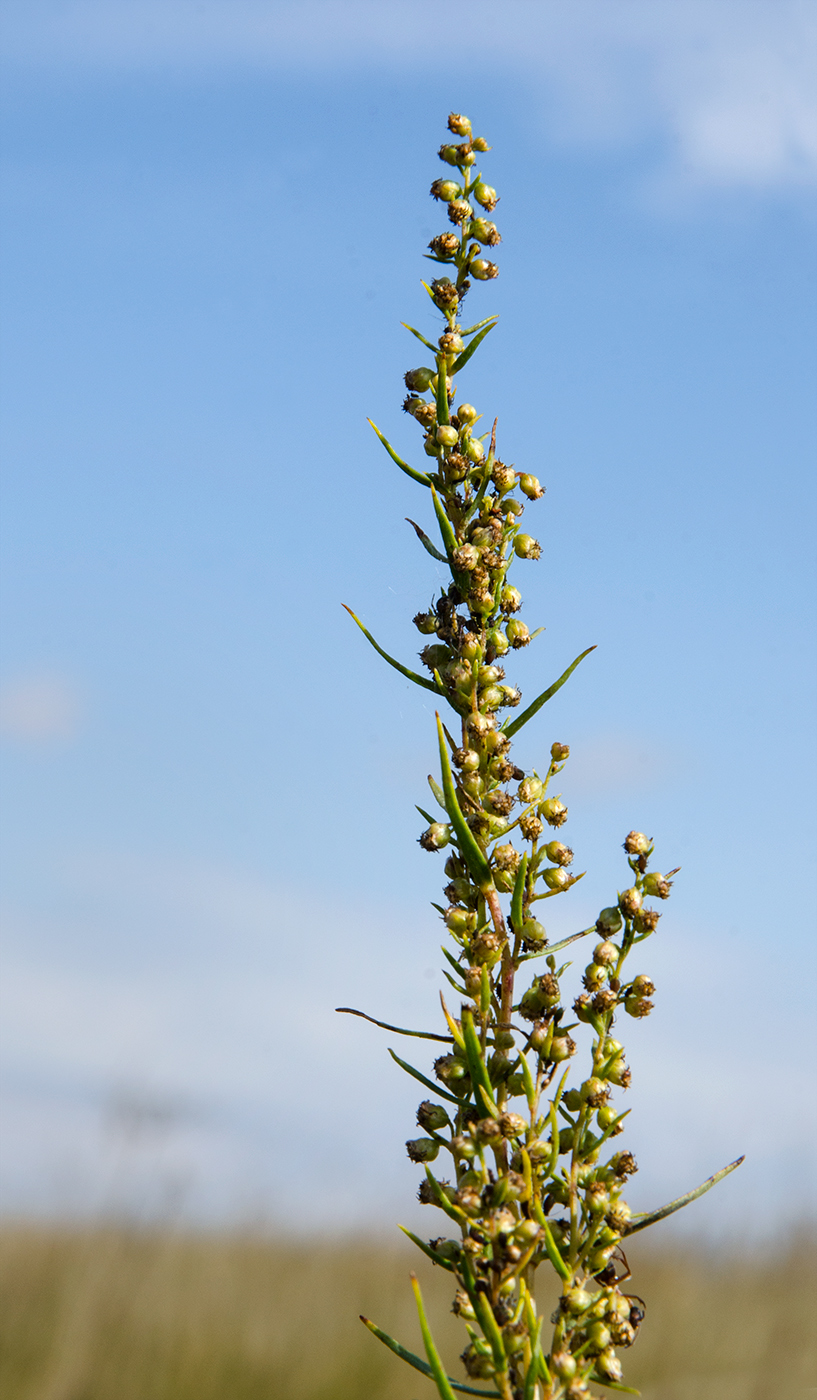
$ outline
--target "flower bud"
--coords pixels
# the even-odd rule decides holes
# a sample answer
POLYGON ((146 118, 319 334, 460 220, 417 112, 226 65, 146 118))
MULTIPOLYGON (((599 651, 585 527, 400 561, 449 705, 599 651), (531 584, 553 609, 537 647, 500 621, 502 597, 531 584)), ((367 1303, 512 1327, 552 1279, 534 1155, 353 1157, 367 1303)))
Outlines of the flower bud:
MULTIPOLYGON (((513 1113, 506 1112, 501 1114, 498 1121, 501 1132, 504 1137, 511 1139, 516 1138, 524 1134, 527 1129, 528 1125, 525 1119, 520 1115, 513 1113)), ((538 1235, 538 1227, 536 1232, 538 1235)))
POLYGON ((623 848, 628 854, 635 855, 648 855, 652 848, 652 842, 643 833, 632 830, 627 836, 623 844, 623 848))
POLYGON ((543 873, 544 882, 550 890, 558 891, 568 888, 572 883, 572 878, 565 869, 559 866, 552 866, 545 869, 543 873))
POLYGON ((596 923, 596 928, 598 932, 605 935, 618 932, 622 927, 622 918, 620 910, 616 907, 607 907, 601 911, 596 923))
POLYGON ((428 1131, 438 1131, 447 1126, 450 1122, 448 1113, 441 1105, 435 1104, 428 1100, 424 1100, 419 1106, 416 1114, 418 1125, 428 1131))
POLYGON ((617 1111, 615 1107, 609 1104, 604 1104, 597 1110, 597 1121, 600 1128, 605 1131, 610 1127, 617 1117, 617 1111))
POLYGON ((471 437, 466 440, 463 444, 464 453, 469 460, 474 463, 480 463, 483 459, 485 455, 485 451, 484 446, 480 439, 471 437))
POLYGON ((593 1076, 583 1082, 579 1091, 581 1098, 592 1108, 598 1108, 609 1100, 610 1093, 609 1088, 602 1079, 597 1076, 593 1076))
POLYGON ((470 955, 476 965, 490 968, 497 962, 501 953, 501 944, 497 935, 489 931, 485 931, 471 943, 470 955))
POLYGON ((596 1366, 600 1373, 612 1381, 617 1382, 621 1380, 623 1372, 621 1363, 612 1347, 608 1346, 596 1357, 596 1366))
POLYGON ((530 640, 530 635, 529 630, 526 624, 520 620, 516 619, 510 619, 506 625, 505 631, 508 640, 514 649, 519 649, 529 644, 530 640))
MULTIPOLYGON (((436 305, 442 310, 456 308, 459 298, 456 287, 448 278, 432 280, 431 290, 436 305)), ((449 204, 449 211, 453 206, 449 204)))
POLYGON ((583 984, 588 992, 594 992, 601 987, 606 979, 606 970, 602 967, 595 963, 591 963, 586 967, 583 979, 583 984))
POLYGON ((457 429, 449 425, 439 425, 436 430, 436 440, 444 448, 449 449, 457 445, 458 439, 458 434, 457 429))
POLYGON ((539 810, 546 822, 556 829, 567 821, 568 810, 558 797, 545 799, 539 810))
POLYGON ((481 153, 489 151, 491 148, 484 137, 477 137, 472 140, 473 149, 481 153))
POLYGON ((404 382, 409 390, 422 393, 427 391, 434 376, 435 371, 427 367, 421 367, 416 369, 410 370, 404 375, 404 382))
POLYGON ((483 778, 479 773, 471 773, 465 775, 461 783, 463 790, 470 796, 474 798, 479 798, 484 791, 485 785, 483 778))
POLYGON ((483 1143, 488 1144, 498 1143, 502 1136, 502 1132, 499 1123, 492 1117, 487 1117, 478 1121, 474 1126, 474 1131, 478 1140, 483 1143))
POLYGON ((576 998, 573 1003, 573 1009, 578 1019, 584 1023, 589 1023, 591 1016, 591 999, 588 995, 583 993, 576 998))
POLYGON ((430 613, 418 613, 413 620, 414 624, 423 635, 433 635, 436 631, 437 623, 436 614, 430 613))
POLYGON ((553 1038, 549 1055, 549 1060, 559 1063, 569 1058, 576 1053, 576 1042, 568 1035, 560 1035, 553 1038))
POLYGON ((610 1082, 619 1087, 628 1088, 631 1081, 631 1072, 624 1062, 623 1056, 619 1056, 606 1071, 606 1077, 610 1082))
POLYGON ((635 1018, 639 1019, 649 1015, 654 1006, 653 1002, 646 998, 641 998, 633 996, 627 996, 624 1003, 626 1012, 635 1018))
POLYGON ((631 989, 634 996, 641 997, 648 997, 653 995, 656 989, 653 981, 648 977, 642 974, 637 976, 634 980, 631 989))
POLYGON ((433 403, 421 402, 421 405, 415 410, 413 415, 418 423, 427 430, 436 424, 436 407, 433 403))
POLYGON ((563 743, 555 742, 551 746, 551 757, 554 762, 562 762, 566 761, 570 753, 570 749, 569 745, 563 743))
MULTIPOLYGON (((509 517, 519 517, 524 511, 524 505, 515 498, 509 497, 501 502, 500 507, 502 513, 509 517)), ((514 523, 511 519, 509 523, 514 523)))
POLYGON ((458 144, 457 149, 458 158, 457 163, 460 168, 467 168, 471 166, 475 163, 476 159, 472 146, 470 142, 458 144))
POLYGON ((407 1154, 412 1162, 421 1163, 434 1161, 439 1152, 439 1144, 433 1139, 425 1138, 406 1141, 407 1154))
POLYGON ((445 912, 445 922, 450 931, 456 935, 461 937, 469 935, 476 930, 477 917, 475 912, 458 907, 452 906, 445 912))
POLYGON ((637 888, 633 887, 623 891, 619 896, 619 907, 625 918, 630 919, 640 910, 642 903, 642 896, 640 892, 637 888))
POLYGON ((611 1160, 610 1164, 616 1176, 623 1180, 637 1172, 638 1168, 634 1155, 629 1150, 615 1154, 611 1160))
POLYGON ((598 964, 604 967, 608 967, 615 963, 618 956, 618 950, 613 943, 605 940, 597 945, 593 954, 593 961, 598 964))
POLYGON ((609 988, 598 991, 594 996, 592 1002, 593 1010, 599 1014, 604 1014, 613 1008, 617 1003, 617 994, 609 988))
POLYGON ((488 633, 487 642, 496 656, 500 657, 506 655, 509 649, 509 643, 503 632, 497 628, 492 630, 488 633))
POLYGON ((661 874, 657 872, 652 872, 645 875, 643 882, 643 892, 646 896, 657 897, 665 901, 669 896, 671 887, 673 882, 667 879, 661 874))
POLYGON ((460 225, 466 221, 473 212, 470 204, 464 199, 456 199, 449 202, 447 209, 449 220, 453 225, 460 225))
POLYGON ((477 1152, 477 1145, 474 1139, 469 1135, 456 1135, 451 1142, 451 1146, 455 1157, 468 1161, 473 1160, 477 1152))
POLYGON ((653 933, 657 927, 658 923, 661 916, 658 910, 642 908, 635 916, 633 922, 634 929, 639 933, 653 933))
POLYGON ((539 560, 541 553, 541 546, 534 538, 526 534, 521 534, 516 536, 514 543, 514 551, 519 558, 533 560, 539 560))
POLYGON ((447 824, 439 823, 432 823, 419 839, 419 843, 424 850, 431 851, 438 851, 447 845, 450 840, 450 829, 447 824))
POLYGON ((502 611, 507 614, 518 611, 522 604, 522 596, 519 590, 511 585, 505 585, 502 589, 500 595, 500 606, 502 611))
POLYGON ((458 163, 458 150, 457 146, 449 144, 444 144, 439 148, 438 155, 441 160, 453 166, 458 163))
POLYGON ((526 944, 533 948, 543 947, 547 942, 546 928, 539 921, 533 918, 527 918, 523 924, 521 931, 522 937, 526 944))
POLYGON ((532 776, 527 776, 520 784, 518 790, 518 795, 521 802, 528 804, 538 801, 541 796, 544 789, 544 784, 538 777, 532 776))
POLYGON ((570 1352, 562 1351, 555 1351, 551 1358, 551 1367, 560 1380, 570 1380, 575 1376, 577 1368, 577 1363, 575 1358, 570 1352))
MULTIPOLYGON (((458 198, 463 193, 462 188, 456 181, 448 179, 436 179, 429 190, 434 198, 447 203, 458 198)), ((459 242, 457 238, 456 245, 453 251, 457 251, 459 247, 459 242)), ((456 235, 445 235, 439 237, 452 237, 456 238, 456 235)))
POLYGON ((540 498, 544 495, 544 491, 537 477, 526 473, 521 475, 519 482, 520 488, 523 493, 528 499, 533 500, 540 498))
POLYGON ((438 344, 441 351, 447 358, 452 358, 459 354, 464 348, 464 342, 458 332, 449 330, 441 335, 438 340, 438 344))
POLYGON ((419 655, 424 665, 430 670, 441 669, 451 658, 452 654, 450 648, 440 643, 426 645, 419 655))
POLYGON ((452 757, 455 766, 466 772, 474 772, 478 770, 480 765, 480 756, 475 750, 465 747, 461 747, 454 750, 452 757))
POLYGON ((476 217, 471 223, 468 234, 479 243, 489 246, 494 246, 501 241, 501 237, 497 230, 496 225, 482 217, 476 217))
POLYGON ((493 210, 498 202, 498 198, 495 189, 480 180, 475 185, 472 192, 474 197, 481 206, 489 212, 493 210))
POLYGON ((435 1076, 448 1087, 456 1091, 460 1087, 465 1087, 465 1082, 470 1083, 466 1061, 455 1055, 444 1055, 435 1060, 434 1068, 435 1076))
POLYGON ((573 851, 561 842, 555 840, 548 843, 544 849, 547 859, 556 864, 562 866, 567 866, 571 864, 574 858, 573 851))
POLYGON ((494 855, 494 864, 496 869, 503 869, 515 872, 521 860, 521 855, 509 844, 495 846, 494 855))
POLYGON ((462 572, 469 572, 478 567, 480 560, 480 554, 474 545, 467 543, 454 550, 451 557, 454 568, 462 572))
POLYGON ((567 1312, 573 1315, 577 1315, 585 1311, 590 1305, 592 1298, 581 1286, 574 1286, 567 1289, 564 1295, 564 1304, 567 1312))
POLYGON ((496 686, 489 686, 480 691, 480 703, 486 710, 495 710, 502 706, 504 697, 502 689, 496 686))
POLYGON ((469 137, 471 133, 471 124, 469 119, 465 115, 452 112, 449 116, 447 124, 450 131, 458 136, 469 137))
MULTIPOLYGON (((431 239, 428 245, 432 253, 437 257, 448 258, 455 257, 460 247, 460 240, 454 232, 445 232, 431 239)), ((455 198, 461 192, 459 187, 453 182, 434 182, 437 184, 450 186, 447 194, 442 196, 447 202, 455 198)))
POLYGON ((609 1198, 607 1190, 603 1183, 598 1181, 593 1183, 587 1188, 586 1195, 586 1203, 590 1211, 595 1214, 602 1214, 607 1210, 609 1203, 609 1198))
POLYGON ((473 276, 479 280, 490 280, 497 277, 499 270, 498 265, 491 261, 483 258, 477 258, 471 262, 469 269, 473 276))
POLYGON ((478 416, 476 408, 472 405, 468 403, 462 403, 457 410, 457 417, 461 425, 469 425, 475 421, 478 416))

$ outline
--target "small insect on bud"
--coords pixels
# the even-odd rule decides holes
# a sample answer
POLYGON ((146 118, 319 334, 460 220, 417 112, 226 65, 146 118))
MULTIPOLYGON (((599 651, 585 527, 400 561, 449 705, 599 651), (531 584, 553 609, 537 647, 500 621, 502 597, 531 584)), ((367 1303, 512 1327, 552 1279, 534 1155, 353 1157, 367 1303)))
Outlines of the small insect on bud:
POLYGON ((406 1141, 407 1154, 412 1162, 421 1163, 434 1161, 439 1152, 439 1145, 434 1139, 426 1138, 406 1141))
POLYGON ((450 842, 451 836, 449 825, 441 823, 432 823, 419 838, 419 843, 425 851, 438 851, 446 846, 450 842))
POLYGON ((545 799, 539 810, 542 816, 548 824, 556 829, 566 822, 568 815, 568 810, 558 797, 545 799))
POLYGON ((495 189, 480 180, 476 184, 472 192, 474 197, 481 206, 489 212, 493 210, 498 202, 498 197, 495 189))
POLYGON ((544 790, 544 783, 537 777, 532 775, 525 778, 520 784, 518 790, 519 800, 526 804, 534 803, 540 799, 544 790))
POLYGON ((431 635, 436 632, 437 624, 437 620, 435 614, 430 613, 418 613, 413 620, 414 624, 423 635, 431 635))
POLYGON ((514 550, 517 556, 522 559, 533 560, 538 560, 541 555, 541 546, 534 538, 526 534, 518 534, 514 541, 514 550))
POLYGON ((456 199, 449 202, 447 210, 449 221, 455 225, 461 225, 469 218, 473 211, 471 206, 465 199, 456 199))
POLYGON ((628 854, 635 855, 648 855, 652 848, 652 841, 643 833, 633 830, 627 836, 623 844, 623 848, 628 854))
POLYGON ((622 918, 620 910, 613 906, 602 909, 596 922, 596 930, 601 934, 606 935, 618 932, 622 927, 622 918))
MULTIPOLYGON (((436 236, 429 242, 428 246, 433 254, 438 257, 450 258, 456 255, 460 247, 460 240, 454 232, 445 232, 436 236)), ((449 184, 453 187, 447 197, 446 202, 454 198, 460 192, 459 187, 454 185, 454 182, 436 182, 444 184, 449 184)))
POLYGON ((477 217, 470 224, 469 235, 479 243, 489 246, 494 246, 501 241, 501 236, 498 232, 495 224, 481 217, 477 217))
POLYGON ((436 440, 443 448, 448 449, 453 448, 458 443, 458 434, 457 429, 449 425, 439 425, 436 430, 436 440))
POLYGON ((544 848, 547 859, 556 864, 562 866, 567 866, 571 864, 574 858, 574 852, 562 843, 554 840, 548 843, 544 848))
POLYGON ((426 1100, 419 1105, 416 1116, 419 1126, 428 1131, 438 1131, 450 1124, 449 1115, 442 1106, 426 1100))
POLYGON ((625 918, 630 919, 640 910, 642 903, 642 896, 640 892, 637 888, 633 887, 623 891, 619 896, 619 907, 625 918))
POLYGON ((547 944, 547 936, 545 927, 537 919, 529 918, 522 925, 521 934, 524 941, 529 948, 536 949, 543 947, 547 944))
POLYGON ((530 635, 529 630, 526 624, 520 620, 516 619, 511 619, 506 625, 505 632, 510 645, 515 649, 519 649, 529 644, 530 640, 530 635))
POLYGON ((499 272, 498 265, 491 261, 483 258, 477 258, 470 263, 470 271, 477 280, 490 280, 496 278, 499 272))
POLYGON ((643 883, 643 891, 646 896, 656 897, 664 900, 668 898, 670 893, 671 887, 673 882, 658 872, 653 872, 645 875, 643 883))
POLYGON ((519 482, 520 488, 525 496, 532 500, 538 499, 544 495, 544 491, 537 477, 526 473, 521 475, 519 482))
POLYGON ((612 965, 616 960, 618 956, 618 950, 613 943, 605 940, 597 945, 593 954, 593 961, 601 966, 606 967, 612 965))
POLYGON ((427 391, 435 375, 435 371, 427 367, 422 367, 405 372, 404 381, 407 388, 411 391, 422 393, 427 391))

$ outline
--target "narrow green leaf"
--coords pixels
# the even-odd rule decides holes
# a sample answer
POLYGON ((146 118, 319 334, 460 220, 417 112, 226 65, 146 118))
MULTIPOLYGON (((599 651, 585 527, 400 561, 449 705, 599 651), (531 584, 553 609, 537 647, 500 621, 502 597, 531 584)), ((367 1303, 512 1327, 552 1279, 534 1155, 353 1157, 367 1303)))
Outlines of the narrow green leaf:
POLYGON ((625 1234, 629 1236, 669 1216, 704 1194, 739 1167, 745 1159, 743 1155, 713 1175, 700 1186, 654 1212, 640 1214, 632 1218, 626 1228, 625 1234))
POLYGON ((428 782, 431 790, 435 798, 443 810, 447 813, 447 810, 444 793, 432 775, 428 775, 428 782))
POLYGON ((443 975, 449 982, 453 989, 457 991, 459 995, 466 995, 467 993, 465 987, 461 984, 457 982, 454 978, 446 969, 442 969, 443 975))
POLYGON ((447 376, 444 360, 442 366, 438 355, 437 386, 436 392, 437 422, 441 425, 448 425, 450 421, 447 384, 447 376))
POLYGON ((497 1115, 492 1086, 484 1061, 480 1041, 475 1029, 472 1008, 463 1006, 461 1019, 464 1047, 472 1083, 475 1089, 479 1088, 483 1091, 492 1116, 497 1115))
POLYGON ((449 963, 462 979, 464 976, 464 969, 461 964, 450 952, 444 945, 441 945, 441 950, 449 963))
POLYGON ((533 1400, 539 1372, 539 1358, 541 1354, 540 1337, 543 1319, 541 1318, 537 1320, 535 1332, 532 1341, 532 1348, 531 1361, 525 1377, 524 1400, 533 1400))
POLYGON ((420 1072, 399 1057, 390 1047, 389 1053, 398 1065, 407 1073, 436 1095, 461 1107, 461 1100, 429 1079, 420 1072))
POLYGON ((426 486, 430 486, 431 482, 428 475, 413 468, 402 459, 395 451, 384 435, 380 431, 371 419, 366 419, 370 424, 392 459, 398 467, 414 480, 426 486))
POLYGON ((582 660, 596 648, 595 644, 584 651, 576 659, 558 679, 545 691, 514 721, 509 725, 505 731, 509 737, 518 732, 561 687, 566 681, 582 660))
POLYGON ((455 1272, 455 1268, 451 1261, 445 1258, 406 1227, 398 1224, 398 1227, 420 1250, 437 1265, 451 1272, 455 1272))
POLYGON ((429 341, 416 329, 406 323, 400 323, 409 331, 427 348, 435 355, 438 353, 438 347, 433 344, 429 341))
POLYGON ((485 856, 467 824, 459 807, 456 795, 445 737, 439 714, 437 714, 438 738, 446 808, 451 824, 454 828, 462 856, 476 882, 481 890, 493 888, 491 869, 485 856))
POLYGON ((491 981, 489 972, 487 967, 483 964, 481 972, 480 1001, 480 1011, 483 1017, 487 1016, 491 1005, 491 981))
POLYGON ((520 934, 524 920, 524 914, 523 905, 526 886, 528 865, 528 854, 526 853, 522 858, 518 867, 511 902, 511 917, 515 934, 520 934))
MULTIPOLYGON (((361 1314, 360 1319, 374 1335, 396 1355, 427 1377, 433 1379, 433 1374, 431 1366, 409 1351, 393 1338, 379 1328, 369 1319, 361 1314)), ((479 1390, 460 1383, 447 1377, 448 1383, 452 1389, 465 1394, 481 1396, 496 1397, 499 1393, 495 1391, 479 1390)))
POLYGON ((488 317, 471 327, 459 333, 463 336, 468 336, 480 330, 490 322, 495 322, 499 319, 498 312, 493 315, 488 317))
POLYGON ((426 1165, 426 1175, 438 1205, 448 1217, 455 1221, 461 1226, 468 1226, 471 1222, 462 1210, 451 1203, 443 1190, 441 1184, 437 1181, 428 1165, 426 1165))
POLYGON ((458 356, 451 368, 451 375, 457 374, 463 369, 478 347, 487 335, 496 325, 498 321, 494 320, 488 324, 479 332, 465 349, 458 356))
POLYGON ((335 1009, 337 1013, 350 1014, 365 1020, 379 1027, 402 1035, 445 1043, 451 1043, 452 1037, 433 1033, 420 1032, 398 1027, 378 1020, 356 1009, 345 1007, 335 1009))
POLYGON ((625 1393, 637 1396, 642 1395, 639 1390, 629 1387, 621 1383, 612 1381, 601 1376, 594 1370, 590 1376, 590 1380, 594 1383, 616 1392, 625 1393))
POLYGON ((435 559, 443 563, 448 563, 447 557, 439 551, 419 525, 406 516, 406 521, 413 527, 417 535, 427 552, 435 559))
POLYGON ((437 686, 433 682, 420 676, 389 655, 375 640, 371 634, 361 621, 347 605, 341 604, 357 624, 376 651, 395 669, 407 678, 422 687, 438 694, 437 686))
POLYGON ((443 1367, 432 1336, 425 1314, 419 1283, 413 1272, 410 1276, 416 1303, 422 1336, 430 1368, 430 1372, 436 1384, 441 1400, 454 1400, 454 1392, 443 1367))
POLYGON ((596 931, 594 925, 567 938, 561 940, 552 945, 548 944, 543 951, 549 954, 560 950, 572 943, 596 931))
POLYGON ((543 1214, 540 1223, 544 1232, 546 1250, 553 1266, 562 1279, 566 1280, 570 1278, 570 1269, 562 1258, 554 1239, 547 1219, 543 1214))
POLYGON ((525 1094, 529 1109, 532 1113, 535 1099, 535 1086, 528 1061, 524 1054, 520 1054, 519 1059, 520 1068, 522 1075, 525 1094))
POLYGON ((453 526, 446 513, 442 502, 433 484, 430 488, 432 493, 432 500, 436 516, 439 524, 444 545, 446 549, 449 564, 452 556, 458 545, 456 536, 453 526))
POLYGON ((415 803, 416 809, 423 818, 430 824, 434 824, 438 820, 425 810, 415 803))

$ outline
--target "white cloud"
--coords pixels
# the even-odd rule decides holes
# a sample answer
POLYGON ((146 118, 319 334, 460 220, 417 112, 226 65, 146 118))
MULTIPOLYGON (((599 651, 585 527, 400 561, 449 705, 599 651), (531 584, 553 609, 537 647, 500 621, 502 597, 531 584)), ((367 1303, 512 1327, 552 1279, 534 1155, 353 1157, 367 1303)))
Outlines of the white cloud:
POLYGON ((54 675, 38 675, 9 680, 0 689, 0 735, 6 738, 33 744, 41 744, 75 737, 81 718, 81 701, 77 690, 67 679, 54 675))
MULTIPOLYGON (((6 0, 5 49, 12 62, 98 68, 162 67, 348 70, 377 64, 381 70, 439 74, 440 53, 455 44, 482 78, 491 63, 497 82, 526 83, 546 112, 548 134, 567 142, 608 145, 661 135, 671 143, 675 176, 696 182, 764 187, 813 182, 817 169, 817 10, 804 0, 523 0, 499 8, 486 0, 449 0, 445 7, 424 0, 199 0, 6 0)), ((452 90, 461 91, 462 74, 453 72, 452 90)))

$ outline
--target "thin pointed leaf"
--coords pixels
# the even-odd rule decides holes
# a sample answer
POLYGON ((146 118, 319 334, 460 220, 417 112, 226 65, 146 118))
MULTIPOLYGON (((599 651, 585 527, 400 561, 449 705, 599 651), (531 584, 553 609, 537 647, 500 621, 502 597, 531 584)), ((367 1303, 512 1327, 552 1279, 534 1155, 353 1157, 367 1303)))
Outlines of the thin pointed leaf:
POLYGON ((351 1014, 365 1020, 379 1027, 402 1035, 445 1043, 451 1043, 451 1037, 432 1033, 420 1032, 398 1027, 378 1020, 356 1009, 345 1007, 336 1008, 336 1013, 351 1014))
POLYGON ((446 809, 457 836, 460 850, 464 860, 480 889, 493 888, 491 869, 483 852, 465 821, 457 800, 445 737, 440 718, 437 713, 438 738, 446 809))
POLYGON ((428 782, 431 790, 435 798, 443 810, 447 813, 447 810, 444 793, 432 775, 428 775, 428 782))
POLYGON ((539 1372, 539 1358, 541 1354, 540 1341, 541 1330, 544 1319, 540 1317, 537 1321, 532 1346, 531 1361, 525 1378, 524 1393, 524 1400, 533 1400, 535 1393, 535 1388, 539 1372))
POLYGON ((483 963, 481 974, 480 999, 480 1010, 483 1017, 487 1016, 491 1005, 491 993, 492 989, 490 975, 487 968, 483 963))
POLYGON ((641 1391, 627 1386, 621 1383, 612 1381, 601 1376, 594 1370, 590 1376, 590 1380, 594 1383, 616 1392, 625 1393, 637 1396, 641 1396, 641 1391))
POLYGON ((398 1224, 398 1227, 420 1250, 437 1265, 451 1272, 455 1272, 455 1268, 451 1261, 445 1258, 406 1227, 398 1224))
POLYGON ((471 1221, 459 1207, 454 1206, 445 1193, 441 1185, 434 1176, 429 1166, 426 1164, 426 1176, 436 1200, 438 1207, 442 1209, 447 1216, 462 1226, 469 1226, 471 1221))
POLYGON ((410 1277, 416 1303, 422 1336, 429 1364, 431 1374, 437 1387, 441 1400, 454 1400, 454 1392, 443 1367, 432 1336, 425 1314, 419 1283, 413 1272, 410 1277))
POLYGON ((406 323, 400 323, 409 331, 427 348, 435 355, 438 353, 438 347, 433 344, 429 341, 416 329, 406 323))
POLYGON ((544 1233, 546 1250, 553 1266, 563 1280, 569 1280, 571 1272, 568 1266, 563 1260, 553 1237, 547 1218, 543 1215, 539 1222, 542 1226, 544 1233))
POLYGON ((481 1088, 492 1116, 498 1116, 491 1083, 483 1057, 479 1038, 474 1025, 473 1013, 470 1007, 463 1007, 461 1020, 465 1051, 472 1083, 476 1091, 481 1088))
POLYGON ((446 258, 439 257, 426 253, 421 256, 438 264, 450 266, 454 265, 455 259, 450 257, 446 258))
POLYGON ((456 981, 447 970, 442 969, 443 975, 449 982, 453 989, 461 995, 467 995, 465 987, 456 981))
POLYGON ((517 733, 560 688, 567 680, 582 660, 596 648, 595 645, 590 647, 580 654, 561 676, 545 691, 514 721, 509 725, 505 731, 510 738, 517 733))
MULTIPOLYGON (((431 1366, 409 1351, 370 1320, 361 1314, 360 1319, 372 1333, 377 1338, 400 1358, 429 1378, 433 1379, 433 1374, 431 1366)), ((448 1382, 452 1389, 465 1394, 481 1396, 496 1397, 499 1393, 495 1391, 488 1391, 475 1389, 447 1377, 448 1382)))
POLYGON ((464 1051, 465 1047, 463 1033, 446 1006, 442 991, 440 991, 440 1001, 445 1018, 454 1041, 460 1051, 464 1051))
POLYGON ((419 525, 406 516, 406 521, 413 527, 419 539, 428 553, 434 558, 439 561, 446 564, 448 563, 447 557, 439 551, 419 525))
POLYGON ((455 1104, 460 1108, 462 1101, 429 1079, 420 1072, 399 1057, 390 1047, 389 1054, 402 1069, 432 1092, 442 1098, 455 1104))
POLYGON ((447 374, 444 360, 441 364, 438 358, 436 399, 437 415, 437 422, 441 425, 448 425, 450 421, 447 382, 447 374))
POLYGON ((437 687, 434 683, 417 674, 389 655, 375 640, 371 634, 361 621, 347 605, 341 604, 353 619, 374 648, 393 668, 418 685, 435 693, 439 693, 437 687))
POLYGON ((463 336, 468 336, 483 328, 485 326, 491 321, 495 322, 499 319, 498 312, 493 315, 488 317, 471 327, 459 333, 463 336))
POLYGON ((431 824, 436 823, 436 818, 430 814, 425 810, 415 803, 416 809, 423 818, 431 824))
POLYGON ((440 529, 442 538, 447 552, 447 559, 449 563, 454 552, 458 546, 456 535, 453 526, 446 513, 442 502, 435 488, 432 483, 431 488, 433 505, 440 529))
POLYGON ((451 375, 459 373, 465 366, 480 344, 491 330, 495 327, 497 321, 493 320, 480 331, 463 351, 458 356, 451 368, 451 375))
POLYGON ((467 524, 476 512, 478 511, 481 504, 491 477, 491 467, 486 463, 484 473, 479 487, 473 500, 470 505, 466 514, 463 520, 463 527, 467 524))
POLYGON ((461 978, 464 978, 464 969, 460 963, 450 952, 444 945, 441 945, 441 950, 449 963, 451 965, 461 978))
POLYGON ((527 878, 528 862, 528 854, 526 853, 520 862, 517 872, 512 895, 511 908, 511 917, 515 934, 520 934, 524 920, 523 904, 527 878))
POLYGON ((645 1228, 667 1217, 707 1192, 715 1185, 739 1167, 745 1159, 743 1155, 705 1181, 702 1185, 680 1197, 667 1205, 653 1212, 645 1213, 635 1217, 629 1222, 625 1232, 628 1236, 645 1228))
POLYGON ((402 459, 395 451, 384 435, 380 431, 371 419, 367 419, 378 437, 397 466, 415 481, 426 486, 430 486, 431 482, 428 475, 413 468, 402 459))

